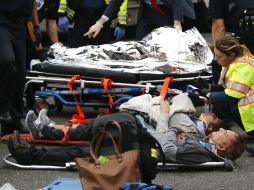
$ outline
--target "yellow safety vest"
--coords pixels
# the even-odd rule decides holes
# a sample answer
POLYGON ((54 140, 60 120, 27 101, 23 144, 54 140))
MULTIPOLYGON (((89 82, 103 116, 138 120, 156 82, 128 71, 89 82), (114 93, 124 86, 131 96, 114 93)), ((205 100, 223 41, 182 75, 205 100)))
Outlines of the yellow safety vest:
POLYGON ((240 99, 238 103, 238 107, 240 114, 242 122, 244 126, 246 132, 249 132, 254 130, 254 57, 250 55, 244 55, 243 57, 237 58, 230 64, 228 68, 223 67, 220 79, 218 83, 225 87, 225 93, 229 96, 234 97, 240 99))
MULTIPOLYGON (((117 22, 122 25, 126 25, 127 21, 127 8, 128 0, 124 0, 122 4, 118 13, 118 17, 111 22, 114 24, 118 23, 117 22)), ((68 18, 72 19, 75 13, 75 11, 68 7, 67 4, 67 0, 60 0, 60 4, 59 8, 58 13, 66 13, 68 18)), ((110 0, 105 0, 105 3, 108 4, 110 3, 110 0)))

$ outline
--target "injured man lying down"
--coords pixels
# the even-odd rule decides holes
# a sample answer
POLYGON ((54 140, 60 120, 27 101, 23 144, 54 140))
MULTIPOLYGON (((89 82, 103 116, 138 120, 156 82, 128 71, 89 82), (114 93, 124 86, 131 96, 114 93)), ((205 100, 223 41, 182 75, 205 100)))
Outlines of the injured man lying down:
MULTIPOLYGON (((159 97, 152 98, 148 93, 131 99, 120 106, 120 112, 106 115, 96 118, 86 123, 70 126, 67 134, 69 140, 86 141, 90 141, 91 139, 106 122, 113 120, 117 121, 121 126, 126 124, 130 126, 135 124, 147 129, 159 142, 165 155, 165 160, 170 163, 191 164, 196 164, 229 160, 234 160, 241 156, 243 152, 243 143, 240 135, 233 131, 220 128, 224 124, 213 113, 202 113, 200 118, 194 117, 195 109, 191 101, 187 95, 183 94, 174 97, 170 102, 163 100, 159 97)), ((53 148, 38 148, 21 139, 19 134, 16 130, 14 134, 9 137, 8 144, 9 151, 19 164, 28 165, 32 164, 45 165, 53 165, 64 166, 65 163, 73 161, 77 157, 89 157, 89 143, 82 143, 75 145, 62 146, 53 148)), ((47 110, 42 110, 37 117, 33 111, 29 111, 26 120, 30 133, 34 139, 42 139, 59 140, 64 137, 64 133, 62 129, 65 125, 58 125, 48 118, 47 114, 47 110)), ((122 152, 132 149, 137 149, 137 139, 131 137, 131 145, 125 147, 125 142, 130 142, 130 135, 123 135, 122 142, 122 152)), ((109 155, 108 146, 100 148, 100 155, 109 155)), ((123 134, 131 134, 132 127, 123 127, 123 134)))

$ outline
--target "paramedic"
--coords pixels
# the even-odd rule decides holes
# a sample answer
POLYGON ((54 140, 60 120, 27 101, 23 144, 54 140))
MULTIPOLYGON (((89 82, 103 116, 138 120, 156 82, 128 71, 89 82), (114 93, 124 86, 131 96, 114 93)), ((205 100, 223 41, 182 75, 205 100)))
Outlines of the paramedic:
MULTIPOLYGON (((245 27, 245 22, 243 23, 241 25, 239 18, 243 15, 244 11, 248 9, 254 2, 253 0, 246 0, 242 1, 238 0, 210 0, 209 3, 209 8, 208 13, 210 21, 211 19, 212 25, 212 42, 211 48, 213 49, 214 44, 216 40, 217 39, 222 36, 225 35, 226 31, 235 33, 238 31, 244 31, 246 30, 241 27, 245 27)), ((219 80, 221 68, 216 61, 217 60, 213 60, 212 65, 212 67, 214 83, 217 84, 218 80, 219 80)), ((249 35, 248 34, 249 38, 247 39, 243 36, 240 35, 240 37, 243 37, 243 42, 246 43, 249 48, 252 49, 254 48, 253 44, 253 36, 249 35)), ((251 26, 253 22, 250 18, 249 21, 245 21, 248 22, 249 22, 248 26, 251 26)), ((251 31, 246 32, 250 34, 251 31)), ((252 30, 254 29, 253 25, 252 30)), ((249 17, 252 18, 254 17, 249 17)))
POLYGON ((21 124, 20 120, 23 116, 23 111, 24 107, 23 102, 23 93, 25 82, 26 72, 25 74, 26 44, 26 28, 27 20, 31 17, 33 10, 36 11, 34 4, 34 0, 1 0, 0 3, 0 56, 0 72, 1 70, 0 79, 1 83, 0 96, 0 116, 1 132, 9 132, 14 129, 21 130, 23 129, 23 125, 21 124))
POLYGON ((36 0, 37 6, 38 16, 40 24, 45 18, 46 20, 46 26, 47 30, 51 43, 51 44, 58 43, 58 30, 56 20, 58 15, 58 11, 59 5, 60 0, 36 0))
POLYGON ((124 37, 125 33, 125 28, 127 16, 127 0, 113 0, 109 1, 95 0, 82 0, 78 1, 70 0, 61 0, 59 10, 59 17, 58 24, 59 28, 68 33, 69 46, 74 48, 87 45, 96 45, 110 43, 111 39, 111 34, 110 25, 112 20, 118 15, 118 23, 115 29, 115 36, 117 41, 124 37))
POLYGON ((246 46, 239 44, 238 40, 233 37, 229 36, 222 36, 216 40, 214 49, 215 55, 219 65, 222 66, 222 70, 218 85, 211 85, 210 90, 210 100, 213 106, 213 110, 218 117, 225 121, 230 120, 234 120, 247 134, 252 135, 254 134, 254 100, 254 82, 254 57, 246 47, 246 46))
POLYGON ((181 28, 181 22, 183 22, 183 17, 185 16, 192 19, 195 19, 195 14, 193 6, 192 0, 179 0, 175 1, 167 0, 141 0, 140 3, 139 14, 136 33, 136 40, 140 40, 151 32, 153 29, 165 26, 173 26, 176 28, 181 28))

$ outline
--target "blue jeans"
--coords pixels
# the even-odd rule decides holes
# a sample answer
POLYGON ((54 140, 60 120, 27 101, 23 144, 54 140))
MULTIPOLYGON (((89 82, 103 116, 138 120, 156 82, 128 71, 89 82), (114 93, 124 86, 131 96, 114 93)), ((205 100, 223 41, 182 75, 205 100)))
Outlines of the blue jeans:
POLYGON ((239 99, 231 97, 227 95, 226 95, 224 91, 221 91, 217 92, 212 92, 210 95, 210 102, 213 106, 213 111, 216 115, 217 116, 225 122, 232 120, 236 122, 243 130, 244 128, 241 119, 240 114, 238 108, 238 101, 239 99))

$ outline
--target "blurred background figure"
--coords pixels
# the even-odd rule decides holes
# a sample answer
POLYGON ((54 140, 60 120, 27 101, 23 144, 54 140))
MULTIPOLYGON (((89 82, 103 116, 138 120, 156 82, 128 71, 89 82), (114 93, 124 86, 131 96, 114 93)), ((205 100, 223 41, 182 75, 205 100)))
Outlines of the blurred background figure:
POLYGON ((88 45, 95 45, 109 43, 111 42, 111 32, 110 25, 112 20, 118 16, 118 21, 117 25, 115 29, 114 35, 117 41, 122 39, 125 34, 125 30, 127 11, 127 0, 113 0, 109 1, 99 0, 81 0, 77 1, 65 0, 60 0, 59 14, 58 27, 62 30, 66 32, 68 31, 68 39, 70 47, 78 47, 88 45))
POLYGON ((182 27, 181 22, 183 22, 183 20, 184 16, 185 16, 191 19, 195 19, 195 14, 193 5, 192 0, 179 0, 175 1, 165 0, 141 0, 140 2, 139 15, 136 33, 136 40, 140 40, 152 31, 153 29, 165 26, 173 26, 177 28, 181 28, 182 27))
MULTIPOLYGON (((1 83, 0 98, 0 113, 1 135, 8 133, 12 133, 13 130, 16 129, 22 132, 26 132, 20 120, 23 116, 24 107, 23 96, 24 87, 25 83, 26 71, 26 28, 28 19, 32 16, 33 11, 36 12, 35 0, 1 0, 0 3, 0 58, 0 73, 1 71, 0 79, 1 83)), ((36 14, 33 14, 32 22, 37 22, 36 14)), ((38 23, 34 23, 35 26, 38 26, 38 23)))

